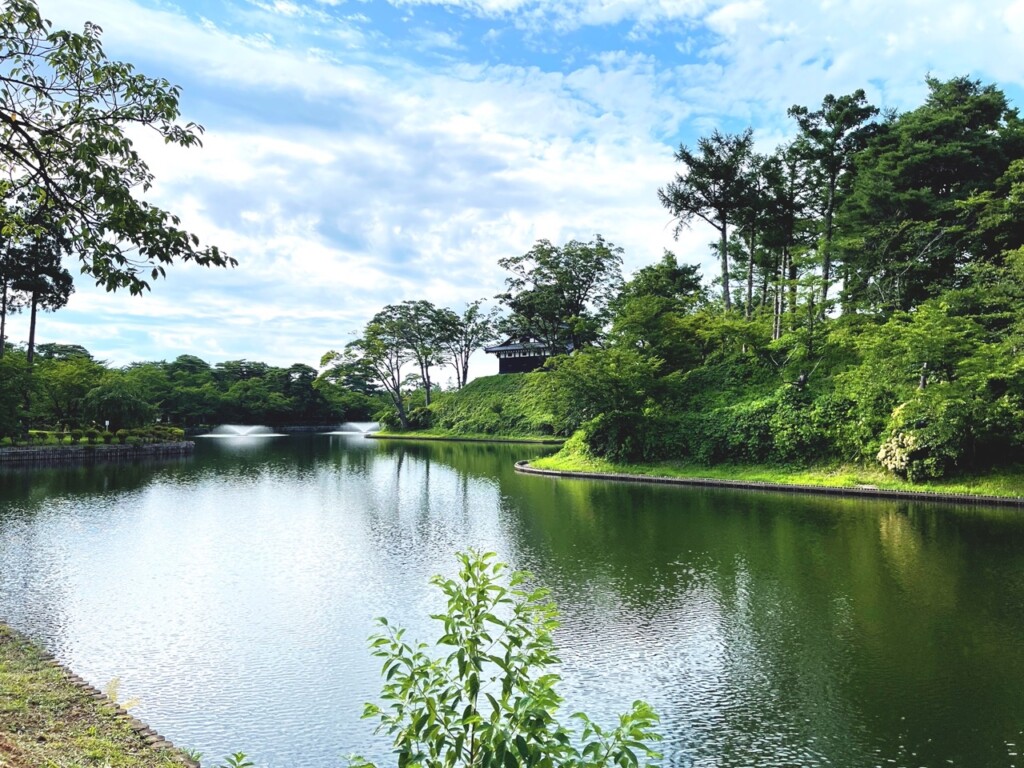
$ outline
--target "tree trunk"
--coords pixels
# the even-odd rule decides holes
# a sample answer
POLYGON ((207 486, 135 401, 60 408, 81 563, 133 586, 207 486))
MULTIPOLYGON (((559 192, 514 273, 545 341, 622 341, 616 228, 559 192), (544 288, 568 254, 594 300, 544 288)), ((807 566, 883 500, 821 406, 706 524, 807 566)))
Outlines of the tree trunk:
POLYGON ((421 376, 425 392, 425 406, 429 408, 430 402, 430 394, 431 384, 429 376, 429 366, 421 366, 421 376))
POLYGON ((32 369, 34 358, 35 336, 36 328, 37 308, 38 304, 37 293, 33 291, 30 304, 30 323, 27 352, 26 358, 29 369, 32 369))
POLYGON ((790 330, 795 330, 797 319, 797 268, 792 255, 790 253, 787 271, 788 289, 788 306, 787 308, 790 320, 790 330))
POLYGON ((748 248, 749 252, 748 256, 747 277, 746 296, 745 319, 749 321, 752 315, 754 267, 755 236, 751 228, 748 243, 748 248))
POLYGON ((721 236, 720 243, 720 253, 722 276, 724 305, 727 312, 731 309, 731 299, 727 244, 727 226, 723 223, 720 232, 721 236))
POLYGON ((824 218, 824 239, 822 251, 822 276, 823 282, 821 296, 821 306, 820 311, 823 316, 827 309, 827 299, 830 286, 832 259, 832 249, 834 229, 834 211, 837 179, 833 178, 829 180, 828 198, 824 218))
POLYGON ((8 305, 8 283, 5 277, 0 294, 0 358, 4 357, 6 345, 6 321, 8 305))

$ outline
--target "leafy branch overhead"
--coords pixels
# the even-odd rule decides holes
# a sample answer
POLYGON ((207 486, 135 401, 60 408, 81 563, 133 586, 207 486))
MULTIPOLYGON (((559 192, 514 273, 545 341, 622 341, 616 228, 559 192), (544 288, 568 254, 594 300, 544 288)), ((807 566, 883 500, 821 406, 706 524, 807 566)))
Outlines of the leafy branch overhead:
MULTIPOLYGON (((201 126, 193 123, 180 124, 179 88, 162 79, 154 79, 135 72, 131 64, 109 60, 102 47, 100 27, 88 22, 81 33, 53 29, 33 0, 8 0, 0 14, 0 161, 3 165, 0 189, 5 204, 18 194, 28 194, 49 211, 56 225, 66 232, 83 270, 108 290, 127 288, 134 295, 150 288, 149 281, 163 276, 166 265, 178 260, 209 266, 233 266, 237 263, 214 246, 201 247, 198 238, 180 227, 179 217, 136 196, 151 189, 154 177, 127 134, 138 127, 152 130, 168 144, 188 147, 200 145, 201 126)), ((10 234, 11 221, 4 221, 4 235, 10 234)))

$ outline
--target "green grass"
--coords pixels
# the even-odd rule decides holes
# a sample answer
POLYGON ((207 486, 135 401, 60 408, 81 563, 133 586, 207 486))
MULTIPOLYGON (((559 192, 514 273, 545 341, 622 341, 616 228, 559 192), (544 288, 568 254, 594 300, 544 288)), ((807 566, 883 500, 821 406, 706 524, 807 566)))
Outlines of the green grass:
POLYGON ((85 691, 71 682, 62 668, 52 665, 42 651, 0 623, 0 766, 7 768, 86 768, 170 768, 183 766, 182 754, 174 750, 149 747, 123 716, 118 716, 111 701, 96 701, 85 691))
POLYGON ((528 443, 545 444, 564 444, 564 438, 549 436, 504 434, 500 435, 481 433, 464 433, 434 428, 426 430, 418 430, 402 432, 380 431, 368 434, 368 437, 375 439, 404 439, 446 441, 483 442, 528 443))
POLYGON ((554 434, 552 413, 545 403, 544 386, 546 374, 542 373, 496 375, 475 379, 462 389, 442 395, 431 407, 433 414, 433 428, 427 432, 435 435, 473 437, 487 436, 512 437, 550 437, 554 434))
POLYGON ((892 476, 883 470, 854 464, 841 464, 804 467, 791 467, 767 465, 727 464, 707 466, 684 462, 669 461, 649 464, 619 464, 586 455, 575 441, 570 441, 556 454, 530 461, 531 466, 540 469, 564 471, 628 474, 645 476, 775 483, 786 485, 808 485, 844 488, 864 486, 885 490, 934 492, 947 494, 980 495, 1024 498, 1024 466, 1003 468, 980 475, 963 475, 926 483, 911 483, 892 476))

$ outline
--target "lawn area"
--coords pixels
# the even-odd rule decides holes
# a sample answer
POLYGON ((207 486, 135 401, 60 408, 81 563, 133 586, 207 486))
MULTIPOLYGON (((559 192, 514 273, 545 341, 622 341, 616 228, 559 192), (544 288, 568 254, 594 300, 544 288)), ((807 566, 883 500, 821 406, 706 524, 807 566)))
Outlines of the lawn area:
POLYGON ((140 723, 125 716, 115 703, 75 682, 64 668, 58 665, 42 651, 0 622, 0 765, 4 768, 97 768, 179 768, 195 764, 181 752, 162 741, 140 723))
POLYGON ((978 476, 964 475, 927 483, 911 483, 892 476, 883 470, 852 464, 842 464, 812 467, 786 467, 782 466, 725 464, 705 466, 682 462, 661 462, 653 464, 619 464, 583 455, 579 451, 564 451, 531 461, 529 466, 548 470, 640 475, 644 476, 774 483, 786 485, 809 485, 843 488, 872 487, 883 490, 1024 498, 1024 465, 1004 468, 978 476))

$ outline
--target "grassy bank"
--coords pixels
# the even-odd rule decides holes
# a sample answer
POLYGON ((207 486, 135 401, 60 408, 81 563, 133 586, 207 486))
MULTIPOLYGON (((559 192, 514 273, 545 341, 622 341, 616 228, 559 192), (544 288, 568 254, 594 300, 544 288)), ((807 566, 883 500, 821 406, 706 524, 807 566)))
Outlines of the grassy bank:
POLYGON ((42 651, 0 622, 0 766, 12 768, 108 766, 112 768, 179 768, 191 764, 181 752, 171 747, 155 746, 149 742, 164 743, 141 724, 126 717, 113 702, 84 687, 42 651))
POLYGON ((723 464, 711 466, 670 461, 647 464, 619 464, 587 455, 576 440, 570 440, 561 451, 549 457, 531 460, 531 466, 541 469, 566 471, 631 474, 644 476, 706 479, 854 488, 862 485, 883 490, 928 492, 1024 498, 1024 465, 1004 468, 975 476, 957 476, 926 483, 911 483, 897 478, 881 469, 851 464, 843 464, 801 467, 743 464, 723 464))
POLYGON ((399 432, 391 431, 380 431, 372 433, 368 433, 367 437, 374 439, 404 439, 467 442, 507 443, 559 445, 565 442, 564 438, 548 436, 526 435, 512 435, 506 434, 500 435, 480 433, 465 433, 433 428, 434 429, 399 432))
POLYGON ((544 374, 540 373, 497 375, 475 379, 460 390, 441 394, 431 406, 431 419, 429 428, 420 433, 434 436, 476 438, 541 438, 554 436, 553 417, 543 395, 544 374))

